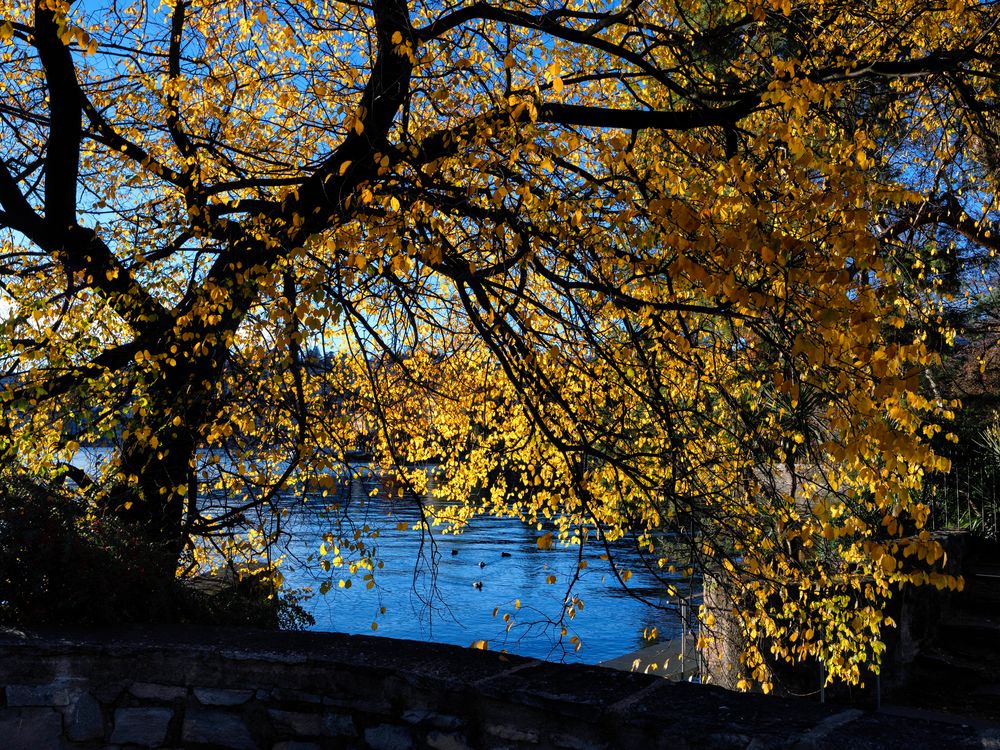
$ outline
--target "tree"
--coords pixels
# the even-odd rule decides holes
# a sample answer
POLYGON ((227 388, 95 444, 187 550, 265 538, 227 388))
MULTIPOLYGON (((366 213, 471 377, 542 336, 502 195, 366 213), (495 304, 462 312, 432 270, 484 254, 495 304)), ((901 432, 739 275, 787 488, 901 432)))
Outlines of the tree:
MULTIPOLYGON (((423 488, 428 478, 411 464, 436 459, 435 495, 460 503, 426 510, 426 521, 457 524, 476 511, 554 518, 564 539, 601 544, 633 532, 659 565, 694 564, 739 580, 750 667, 767 683, 760 635, 784 657, 824 659, 831 674, 858 680, 860 661, 878 656, 884 602, 898 581, 957 582, 909 563, 939 558, 941 549, 922 529, 928 511, 913 495, 927 472, 948 468, 927 444, 953 405, 920 395, 919 372, 934 356, 925 341, 927 323, 936 327, 933 257, 942 231, 982 250, 996 248, 997 45, 993 3, 905 1, 889 11, 872 2, 718 2, 529 4, 195 0, 160 4, 12 0, 0 21, 0 199, 5 453, 30 475, 73 478, 82 501, 164 549, 163 576, 173 576, 179 557, 268 511, 278 492, 320 493, 361 438, 371 438, 374 461, 405 487, 423 488), (112 440, 114 458, 88 477, 69 465, 82 444, 112 440), (687 545, 683 562, 667 560, 653 538, 666 530, 687 545), (236 506, 211 517, 199 501, 227 491, 236 506), (322 345, 322 367, 303 352, 322 345), (912 293, 914 268, 929 282, 912 293)), ((371 566, 364 529, 330 547, 334 561, 371 566)))

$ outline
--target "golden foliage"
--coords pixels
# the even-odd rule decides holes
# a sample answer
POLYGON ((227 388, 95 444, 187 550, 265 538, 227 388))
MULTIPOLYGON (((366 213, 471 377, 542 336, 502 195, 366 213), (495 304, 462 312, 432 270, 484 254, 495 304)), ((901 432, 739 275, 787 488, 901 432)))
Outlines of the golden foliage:
MULTIPOLYGON (((129 517, 177 550, 259 516, 265 532, 281 519, 278 492, 327 497, 354 449, 365 446, 398 489, 434 497, 424 523, 457 530, 477 512, 555 521, 557 541, 583 543, 635 535, 666 568, 694 565, 739 581, 738 611, 752 646, 746 658, 759 683, 769 680, 762 647, 788 659, 821 658, 832 676, 856 682, 861 664, 879 660, 885 602, 900 583, 961 584, 935 570, 942 549, 924 530, 929 510, 915 499, 926 474, 949 468, 929 445, 955 407, 923 392, 919 373, 937 358, 928 335, 941 335, 938 259, 962 243, 992 251, 997 208, 996 27, 989 4, 775 2, 692 0, 610 6, 581 0, 558 6, 264 0, 176 0, 159 4, 11 0, 0 17, 0 254, 4 449, 36 474, 59 475, 83 444, 110 439, 118 449, 83 491, 99 510, 129 517), (247 507, 211 513, 202 501, 222 492, 247 507), (655 540, 667 531, 688 551, 672 560, 655 540)), ((376 528, 331 533, 321 558, 374 584, 376 528)))

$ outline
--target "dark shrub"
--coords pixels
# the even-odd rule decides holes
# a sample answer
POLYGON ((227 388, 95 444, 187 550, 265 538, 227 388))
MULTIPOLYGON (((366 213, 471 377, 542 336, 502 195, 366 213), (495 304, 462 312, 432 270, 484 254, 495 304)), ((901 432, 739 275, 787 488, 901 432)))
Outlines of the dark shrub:
POLYGON ((126 622, 174 622, 296 629, 312 624, 312 619, 298 604, 294 594, 278 594, 265 576, 217 576, 205 585, 205 578, 179 582, 172 574, 173 561, 166 560, 156 545, 139 537, 114 518, 93 516, 82 503, 50 485, 0 473, 0 625, 112 624, 126 622))
POLYGON ((142 541, 114 521, 87 516, 81 504, 51 487, 25 479, 7 476, 0 488, 0 623, 32 625, 64 623, 88 624, 168 619, 173 608, 171 582, 165 581, 162 572, 166 568, 161 555, 153 545, 142 541))

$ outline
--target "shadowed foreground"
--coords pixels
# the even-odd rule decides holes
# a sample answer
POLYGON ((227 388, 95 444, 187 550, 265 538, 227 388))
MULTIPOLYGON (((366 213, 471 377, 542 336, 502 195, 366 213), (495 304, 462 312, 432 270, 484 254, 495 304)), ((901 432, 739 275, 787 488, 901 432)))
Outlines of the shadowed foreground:
POLYGON ((0 732, 5 750, 107 747, 221 747, 235 750, 305 748, 437 749, 558 747, 583 749, 614 748, 898 748, 944 747, 957 749, 1000 747, 1000 734, 994 730, 824 706, 810 702, 750 695, 588 666, 551 664, 504 654, 426 643, 324 633, 273 633, 263 631, 182 627, 132 627, 124 629, 0 632, 0 683, 3 687, 0 732))

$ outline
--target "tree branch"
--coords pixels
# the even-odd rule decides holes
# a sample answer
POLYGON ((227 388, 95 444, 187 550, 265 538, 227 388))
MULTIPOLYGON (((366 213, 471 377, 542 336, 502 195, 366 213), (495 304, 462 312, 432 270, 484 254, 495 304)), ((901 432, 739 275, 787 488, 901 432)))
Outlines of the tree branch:
MULTIPOLYGON (((650 129, 683 131, 706 127, 732 126, 752 113, 762 101, 758 95, 747 95, 736 103, 722 107, 706 107, 688 110, 629 110, 557 103, 545 103, 538 110, 538 121, 556 124, 632 130, 650 129)), ((520 116, 521 121, 528 119, 529 115, 525 113, 520 116)))
POLYGON ((76 194, 82 133, 82 115, 74 66, 69 48, 61 40, 57 15, 42 2, 35 0, 35 45, 44 69, 49 96, 50 126, 46 147, 45 180, 45 215, 47 223, 56 231, 64 232, 76 225, 76 194))

